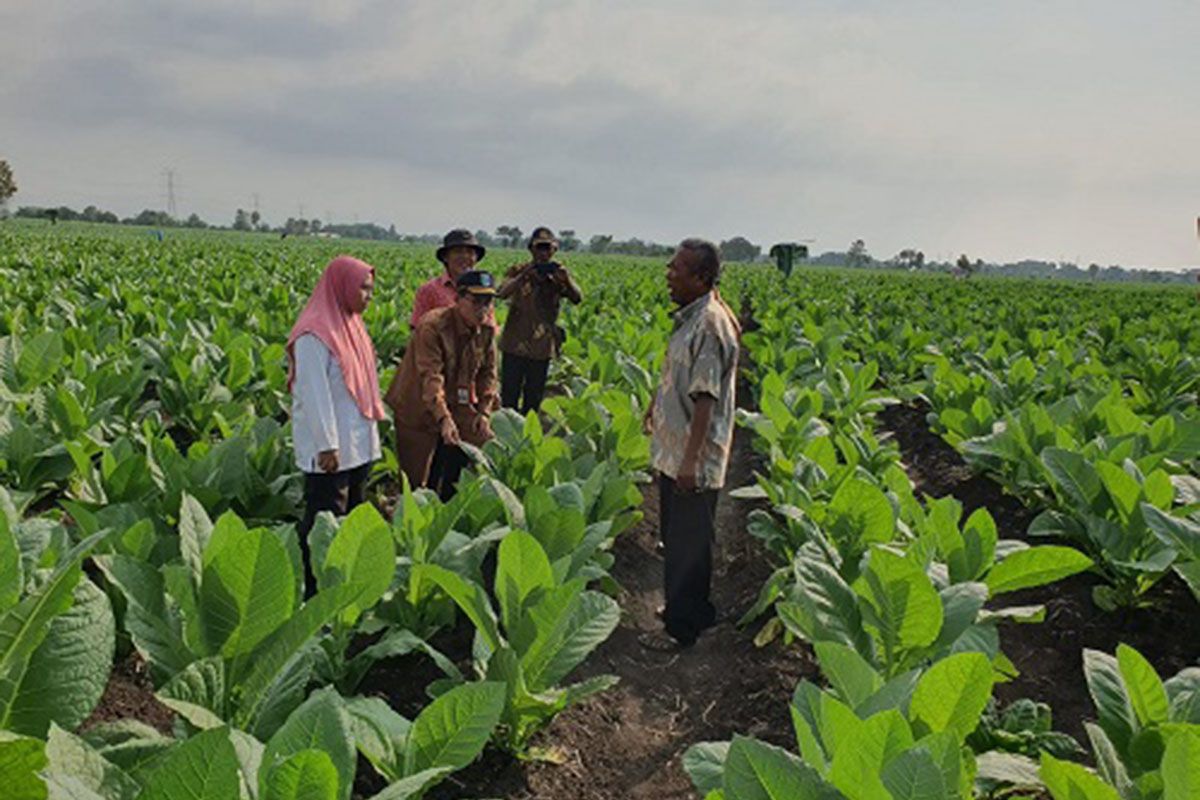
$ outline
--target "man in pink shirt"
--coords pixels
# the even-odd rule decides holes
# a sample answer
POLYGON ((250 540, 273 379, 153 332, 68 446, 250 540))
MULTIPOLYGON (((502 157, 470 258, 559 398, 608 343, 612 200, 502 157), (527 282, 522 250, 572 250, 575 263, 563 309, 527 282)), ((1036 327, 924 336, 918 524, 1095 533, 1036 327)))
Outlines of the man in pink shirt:
MULTIPOLYGON (((415 329, 420 319, 431 310, 455 305, 459 299, 455 283, 461 275, 473 269, 486 256, 486 250, 468 229, 455 229, 444 235, 443 244, 436 252, 436 256, 445 266, 445 271, 421 285, 415 294, 413 311, 409 325, 415 329)), ((489 309, 483 323, 496 327, 494 309, 489 309)))

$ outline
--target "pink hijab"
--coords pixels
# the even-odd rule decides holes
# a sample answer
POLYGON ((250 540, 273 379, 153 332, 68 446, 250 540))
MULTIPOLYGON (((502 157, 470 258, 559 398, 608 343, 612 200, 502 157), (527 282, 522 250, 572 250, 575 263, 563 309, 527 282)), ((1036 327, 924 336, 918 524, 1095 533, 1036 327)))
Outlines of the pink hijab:
POLYGON ((368 274, 373 275, 375 270, 370 264, 348 256, 339 256, 328 264, 290 333, 286 348, 289 361, 288 387, 291 392, 295 378, 295 342, 301 335, 310 334, 317 336, 325 345, 339 364, 349 393, 353 396, 360 411, 368 419, 381 420, 386 417, 379 390, 375 351, 361 314, 349 310, 352 300, 368 274))

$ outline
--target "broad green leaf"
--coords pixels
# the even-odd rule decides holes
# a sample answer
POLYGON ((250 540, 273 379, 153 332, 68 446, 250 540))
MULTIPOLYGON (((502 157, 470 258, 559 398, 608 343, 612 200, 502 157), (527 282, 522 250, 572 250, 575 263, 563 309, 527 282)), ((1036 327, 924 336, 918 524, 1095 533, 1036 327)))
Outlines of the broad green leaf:
POLYGON ((616 601, 606 595, 591 591, 580 592, 576 587, 567 586, 543 594, 540 600, 528 609, 521 625, 521 632, 527 629, 533 632, 532 638, 520 637, 529 644, 520 654, 520 662, 530 691, 536 692, 552 688, 585 659, 588 654, 609 637, 620 621, 620 608, 616 601))
POLYGON ((1084 671, 1089 693, 1096 708, 1099 724, 1118 751, 1124 755, 1128 753, 1129 744, 1134 732, 1139 729, 1133 709, 1123 681, 1117 659, 1107 654, 1089 649, 1083 649, 1084 671))
POLYGON ((1105 489, 1119 513, 1122 520, 1128 521, 1136 510, 1139 502, 1142 498, 1142 491, 1138 481, 1117 465, 1101 461, 1095 464, 1095 468, 1105 489))
POLYGON ((894 800, 956 800, 962 796, 962 770, 960 746, 953 736, 947 733, 927 737, 889 761, 882 771, 882 782, 894 800))
POLYGON ((1107 782, 1115 787, 1123 798, 1130 797, 1134 791, 1133 783, 1129 776, 1127 769, 1119 754, 1104 730, 1094 723, 1086 722, 1085 727, 1099 773, 1107 782))
POLYGON ((236 718, 240 727, 252 729, 270 700, 269 690, 286 672, 289 665, 303 646, 337 615, 353 596, 353 587, 339 586, 319 592, 307 602, 265 642, 259 647, 248 661, 244 676, 235 674, 232 678, 241 699, 236 718))
POLYGON ((149 564, 125 555, 98 556, 94 560, 109 582, 120 590, 126 601, 124 624, 135 645, 157 679, 162 680, 183 670, 195 657, 182 639, 178 621, 167 608, 165 587, 161 574, 149 564))
POLYGON ((21 555, 17 540, 9 525, 5 514, 0 513, 0 614, 6 612, 19 601, 24 582, 24 573, 21 562, 21 555))
POLYGON ((201 623, 209 652, 231 658, 247 655, 292 615, 295 602, 295 583, 289 558, 282 542, 263 528, 243 532, 219 523, 205 552, 205 563, 200 592, 201 623))
POLYGON ((828 507, 831 522, 830 535, 839 544, 849 542, 862 543, 885 543, 892 538, 895 528, 895 511, 884 493, 876 486, 860 479, 852 478, 843 483, 835 493, 828 507))
POLYGON ((224 662, 216 657, 194 661, 170 679, 156 695, 160 702, 176 711, 197 727, 204 730, 221 727, 226 709, 226 678, 224 662))
POLYGON ((1051 583, 1092 567, 1092 560, 1073 548, 1053 545, 1040 545, 1016 551, 1008 555, 988 572, 985 581, 993 597, 1004 593, 1051 583))
POLYGON ((994 675, 989 659, 981 653, 959 653, 936 662, 920 679, 914 692, 910 709, 910 717, 932 733, 951 732, 960 743, 977 727, 992 690, 994 675))
POLYGON ((122 770, 108 761, 85 741, 55 725, 51 725, 46 746, 46 755, 48 759, 47 774, 69 776, 77 780, 87 789, 108 800, 134 800, 140 789, 140 785, 122 770))
POLYGON ((450 767, 440 767, 426 770, 403 778, 391 784, 370 798, 370 800, 406 800, 419 797, 428 789, 453 771, 450 767))
POLYGON ((831 685, 844 701, 855 709, 883 686, 883 680, 873 667, 854 650, 848 646, 840 643, 826 641, 813 644, 823 674, 827 677, 831 685))
POLYGON ((535 593, 553 588, 554 582, 549 560, 539 542, 531 535, 522 531, 513 531, 506 536, 499 546, 495 584, 495 592, 505 630, 511 635, 520 620, 527 600, 535 593))
POLYGON ((42 384, 49 380, 61 367, 64 354, 63 334, 54 330, 47 330, 39 333, 22 346, 16 362, 16 372, 24 389, 29 389, 42 384))
POLYGON ((337 800, 339 775, 331 759, 325 752, 309 749, 295 753, 273 768, 268 775, 263 800, 337 800))
POLYGON ((1120 800, 1120 796, 1115 789, 1082 766, 1068 762, 1059 760, 1043 752, 1041 759, 1040 776, 1055 800, 1120 800))
POLYGON ((1157 723, 1167 723, 1169 703, 1163 683, 1151 665, 1139 652, 1124 644, 1119 644, 1116 651, 1118 667, 1131 705, 1139 724, 1144 727, 1157 723))
POLYGON ((1048 471, 1067 496, 1081 509, 1091 508, 1102 490, 1102 484, 1094 466, 1090 464, 1079 454, 1063 449, 1051 447, 1042 451, 1041 460, 1048 471))
POLYGON ((1187 518, 1170 515, 1144 502, 1140 507, 1147 525, 1157 538, 1165 544, 1175 549, 1187 559, 1195 561, 1200 560, 1200 524, 1187 518))
POLYGON ((351 731, 358 750, 380 774, 390 781, 398 780, 404 773, 404 751, 412 723, 397 713, 382 699, 375 697, 355 697, 344 700, 344 704, 350 716, 351 731))
POLYGON ((887 550, 876 548, 871 553, 868 566, 854 588, 863 600, 864 623, 876 632, 890 663, 899 651, 928 646, 935 641, 942 626, 943 612, 941 601, 929 578, 919 565, 887 550))
POLYGON ((35 738, 21 736, 0 729, 0 776, 3 780, 5 795, 8 800, 46 800, 48 795, 46 785, 39 773, 47 764, 44 742, 35 738))
POLYGON ((137 800, 229 800, 239 797, 239 770, 237 757, 229 736, 229 729, 219 728, 201 733, 174 747, 156 762, 143 782, 143 790, 137 800))
POLYGON ((302 751, 317 750, 327 755, 337 773, 338 797, 348 800, 354 779, 356 759, 349 717, 341 699, 332 688, 327 687, 314 693, 292 714, 267 743, 260 771, 260 788, 264 795, 268 785, 269 777, 279 763, 302 751))
POLYGON ((477 631, 491 650, 500 649, 501 642, 495 614, 482 587, 452 572, 436 565, 423 564, 413 567, 412 581, 430 580, 440 587, 462 610, 474 624, 477 631))
POLYGON ((729 746, 724 775, 724 792, 727 800, 833 800, 841 797, 840 793, 794 755, 774 746, 755 740, 736 735, 729 746))
POLYGON ((371 503, 363 503, 354 509, 342 522, 326 554, 321 577, 331 585, 355 584, 359 587, 356 595, 342 614, 342 622, 350 625, 364 612, 374 606, 388 589, 395 573, 395 550, 389 526, 371 503))
POLYGON ((184 562, 189 570, 194 588, 198 593, 201 583, 204 563, 204 554, 213 533, 213 525, 203 506, 191 495, 185 493, 181 496, 179 529, 179 547, 184 562))
POLYGON ((45 735, 52 721, 67 729, 75 729, 89 716, 100 700, 112 669, 115 640, 115 621, 108 597, 85 577, 76 584, 72 606, 51 621, 45 638, 33 653, 9 711, 7 727, 17 732, 40 736, 45 735))
POLYGON ((1200 733, 1195 729, 1189 729, 1175 734, 1168 739, 1162 761, 1163 800, 1200 800, 1200 733))
POLYGON ((952 569, 952 579, 956 582, 979 580, 994 560, 998 536, 998 532, 993 518, 986 508, 979 508, 970 515, 962 529, 964 571, 961 576, 955 576, 952 569))
POLYGON ((506 685, 494 682, 484 682, 461 685, 440 696, 422 711, 413 722, 408 738, 405 773, 409 775, 440 767, 463 768, 479 755, 499 721, 505 705, 506 685))
POLYGON ((875 715, 858 725, 849 740, 841 742, 833 759, 829 779, 848 797, 883 800, 890 800, 890 795, 880 778, 882 768, 898 754, 913 744, 913 737, 909 725, 899 711, 893 709, 875 715))
POLYGON ((684 754, 681 764, 697 790, 703 795, 721 788, 723 784, 724 767, 730 746, 730 742, 702 742, 691 746, 684 754))
POLYGON ((91 550, 108 536, 108 531, 101 531, 84 540, 69 551, 47 579, 26 597, 0 617, 0 728, 9 728, 15 705, 19 702, 18 692, 34 653, 46 637, 53 619, 67 610, 72 603, 74 589, 81 576, 80 562, 91 550))

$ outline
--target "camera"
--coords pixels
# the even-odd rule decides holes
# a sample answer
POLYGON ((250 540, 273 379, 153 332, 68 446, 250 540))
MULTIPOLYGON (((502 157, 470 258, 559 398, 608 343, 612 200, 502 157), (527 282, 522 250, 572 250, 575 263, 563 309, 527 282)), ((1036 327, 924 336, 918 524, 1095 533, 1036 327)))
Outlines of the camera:
POLYGON ((554 261, 543 264, 536 264, 535 267, 538 273, 543 276, 549 276, 556 272, 560 269, 560 264, 554 261))

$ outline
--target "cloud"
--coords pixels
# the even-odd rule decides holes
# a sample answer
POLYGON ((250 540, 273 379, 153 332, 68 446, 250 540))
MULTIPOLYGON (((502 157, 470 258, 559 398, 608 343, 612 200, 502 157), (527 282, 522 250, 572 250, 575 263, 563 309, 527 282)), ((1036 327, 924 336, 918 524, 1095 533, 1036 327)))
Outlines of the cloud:
POLYGON ((0 79, 1 141, 11 149, 29 199, 72 192, 68 171, 94 190, 107 166, 114 174, 177 165, 201 213, 221 220, 253 190, 316 207, 342 197, 332 212, 393 217, 403 229, 436 230, 476 218, 483 227, 537 217, 578 229, 669 240, 698 232, 720 237, 742 234, 763 240, 813 234, 831 249, 862 235, 881 256, 911 246, 1005 258, 1078 254, 1089 260, 1179 264, 1197 260, 1191 235, 1200 165, 1188 157, 1200 135, 1200 111, 1182 101, 1198 76, 1191 52, 1200 11, 1173 1, 1138 10, 1113 2, 973 4, 793 3, 632 2, 212 2, 169 5, 123 0, 62 6, 14 1, 36 47, 12 34, 13 12, 0 11, 0 45, 14 55, 0 79), (52 140, 57 160, 81 162, 73 171, 43 163, 52 140))

